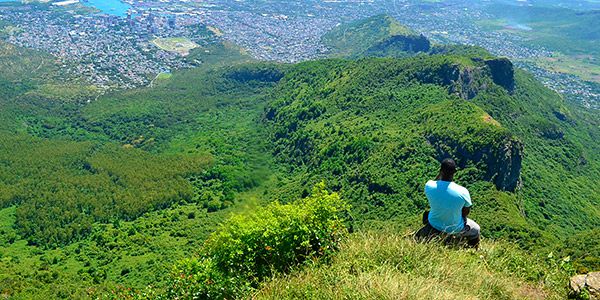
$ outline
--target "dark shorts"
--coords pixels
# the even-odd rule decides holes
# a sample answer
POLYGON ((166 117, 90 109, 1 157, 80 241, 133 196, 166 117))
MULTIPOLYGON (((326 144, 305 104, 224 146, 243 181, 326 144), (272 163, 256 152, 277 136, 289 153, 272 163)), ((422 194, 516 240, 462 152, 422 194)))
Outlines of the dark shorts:
MULTIPOLYGON (((466 218, 465 227, 462 231, 451 235, 454 236, 464 238, 470 241, 475 240, 480 238, 480 226, 476 222, 471 219, 466 218)), ((432 237, 444 233, 434 228, 427 222, 423 228, 422 228, 415 234, 417 238, 422 239, 428 239, 432 237)))
POLYGON ((455 235, 466 238, 470 240, 476 239, 480 237, 480 227, 476 222, 471 219, 467 218, 466 222, 465 223, 465 228, 460 232, 455 235))

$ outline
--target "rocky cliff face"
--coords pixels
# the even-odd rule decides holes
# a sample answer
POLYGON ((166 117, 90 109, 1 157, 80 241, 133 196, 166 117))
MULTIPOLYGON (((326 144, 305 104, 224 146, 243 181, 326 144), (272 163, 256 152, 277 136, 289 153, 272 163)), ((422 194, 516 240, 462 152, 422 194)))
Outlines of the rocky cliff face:
POLYGON ((473 66, 463 66, 455 65, 447 80, 451 81, 449 91, 464 99, 469 100, 477 96, 479 92, 488 88, 489 84, 493 83, 502 87, 511 93, 515 90, 514 68, 512 62, 505 58, 498 58, 484 61, 485 65, 473 66))
POLYGON ((464 99, 469 100, 477 96, 479 92, 487 87, 486 83, 482 83, 480 79, 484 76, 482 68, 467 67, 461 68, 456 66, 453 72, 449 92, 458 96, 464 99))
POLYGON ((491 73, 492 78, 495 83, 503 87, 511 93, 514 89, 515 85, 514 72, 514 67, 512 63, 509 59, 505 58, 497 58, 485 60, 485 63, 489 69, 491 73))
POLYGON ((457 160, 459 167, 464 168, 469 165, 483 165, 486 173, 481 175, 483 180, 492 181, 499 190, 508 191, 515 191, 521 187, 521 179, 520 174, 522 166, 523 152, 523 145, 520 141, 509 137, 494 145, 487 145, 480 148, 472 149, 467 149, 462 145, 456 141, 451 140, 447 138, 432 136, 428 136, 426 140, 436 149, 437 155, 437 159, 441 160, 447 157, 454 157, 461 158, 457 160))
POLYGON ((514 191, 521 187, 520 174, 522 165, 523 153, 523 144, 519 141, 512 139, 507 139, 496 151, 495 155, 489 158, 487 162, 488 166, 488 171, 486 176, 493 181, 499 190, 514 191))

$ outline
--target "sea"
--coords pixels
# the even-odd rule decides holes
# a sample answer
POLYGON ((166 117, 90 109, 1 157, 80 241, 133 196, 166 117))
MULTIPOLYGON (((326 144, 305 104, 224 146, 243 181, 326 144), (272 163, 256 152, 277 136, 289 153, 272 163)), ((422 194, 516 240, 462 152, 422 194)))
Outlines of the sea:
MULTIPOLYGON (((81 0, 79 1, 84 5, 97 8, 104 14, 113 15, 121 17, 125 17, 127 14, 127 12, 132 6, 119 0, 89 0, 85 1, 81 0)), ((0 2, 22 2, 19 0, 0 0, 0 2)), ((52 1, 55 2, 61 2, 59 1, 52 1)))
POLYGON ((101 10, 102 13, 112 15, 123 17, 127 16, 127 12, 132 6, 119 0, 88 0, 86 1, 80 1, 85 5, 97 8, 97 9, 101 10))

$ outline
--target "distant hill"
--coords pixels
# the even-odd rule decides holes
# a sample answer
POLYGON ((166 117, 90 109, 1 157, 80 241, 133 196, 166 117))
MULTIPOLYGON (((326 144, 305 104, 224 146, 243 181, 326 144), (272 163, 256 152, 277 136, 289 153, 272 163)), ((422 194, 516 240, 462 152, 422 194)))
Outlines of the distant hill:
MULTIPOLYGON (((543 68, 557 72, 576 75, 582 79, 596 84, 600 83, 600 36, 600 10, 593 10, 571 9, 564 7, 550 6, 544 1, 540 1, 533 4, 517 1, 508 1, 504 3, 496 3, 492 1, 485 8, 489 19, 483 19, 476 22, 483 30, 497 32, 508 32, 512 35, 518 36, 518 42, 533 49, 543 49, 554 53, 550 58, 545 55, 528 60, 543 68)), ((565 1, 580 4, 584 1, 565 1)))
POLYGON ((335 57, 359 57, 364 56, 373 57, 394 56, 399 57, 409 55, 413 53, 429 51, 431 46, 429 40, 422 35, 415 32, 403 25, 393 18, 387 15, 378 15, 370 18, 340 25, 336 27, 322 37, 322 41, 331 51, 330 56, 335 57))

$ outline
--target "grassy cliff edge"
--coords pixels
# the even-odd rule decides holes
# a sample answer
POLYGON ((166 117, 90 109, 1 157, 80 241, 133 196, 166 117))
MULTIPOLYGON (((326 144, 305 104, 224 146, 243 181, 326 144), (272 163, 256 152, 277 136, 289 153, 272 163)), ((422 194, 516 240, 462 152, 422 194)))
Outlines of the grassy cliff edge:
POLYGON ((565 287, 568 279, 568 263, 562 259, 532 257, 510 244, 499 242, 485 241, 479 251, 451 249, 435 242, 419 244, 406 235, 398 232, 379 232, 370 231, 354 234, 343 244, 340 251, 330 264, 316 263, 300 269, 286 276, 280 276, 265 284, 253 298, 258 299, 565 299, 567 294, 565 287))

